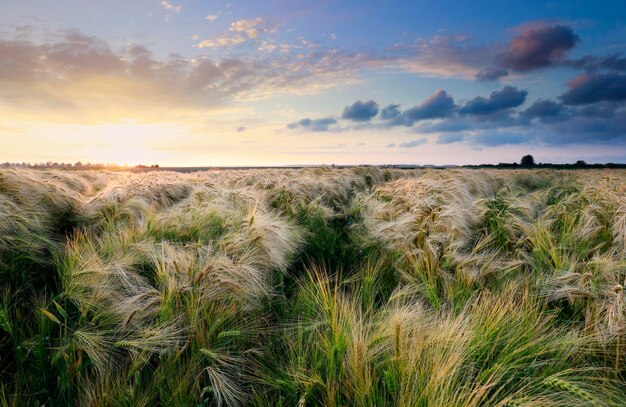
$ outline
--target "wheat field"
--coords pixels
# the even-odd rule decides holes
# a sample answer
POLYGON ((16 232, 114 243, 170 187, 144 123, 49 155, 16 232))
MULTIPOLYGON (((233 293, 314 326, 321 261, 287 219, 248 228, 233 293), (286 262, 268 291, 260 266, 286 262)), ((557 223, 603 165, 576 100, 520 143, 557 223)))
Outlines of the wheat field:
POLYGON ((432 169, 404 170, 369 168, 336 169, 323 167, 297 170, 277 169, 139 173, 0 169, 0 406, 621 406, 626 405, 626 311, 623 287, 626 276, 626 172, 619 170, 580 171, 432 169))

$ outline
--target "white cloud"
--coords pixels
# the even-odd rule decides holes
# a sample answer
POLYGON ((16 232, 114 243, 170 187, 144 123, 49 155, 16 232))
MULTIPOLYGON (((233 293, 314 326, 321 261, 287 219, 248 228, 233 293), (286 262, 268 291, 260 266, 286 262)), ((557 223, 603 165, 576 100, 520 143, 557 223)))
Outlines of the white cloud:
POLYGON ((238 45, 248 41, 258 40, 263 35, 276 33, 277 30, 276 25, 268 23, 260 17, 253 19, 242 19, 231 23, 227 31, 210 39, 202 40, 195 47, 202 48, 217 48, 238 45))
POLYGON ((180 13, 182 9, 182 6, 178 5, 176 5, 167 0, 162 0, 160 3, 161 6, 165 9, 169 11, 174 11, 172 12, 180 13))
POLYGON ((219 15, 208 15, 204 18, 207 20, 211 22, 212 22, 218 19, 219 17, 219 15))
POLYGON ((227 36, 224 35, 213 38, 215 39, 204 40, 199 42, 196 46, 198 48, 220 48, 222 47, 238 45, 246 41, 244 37, 240 35, 232 36, 227 36))

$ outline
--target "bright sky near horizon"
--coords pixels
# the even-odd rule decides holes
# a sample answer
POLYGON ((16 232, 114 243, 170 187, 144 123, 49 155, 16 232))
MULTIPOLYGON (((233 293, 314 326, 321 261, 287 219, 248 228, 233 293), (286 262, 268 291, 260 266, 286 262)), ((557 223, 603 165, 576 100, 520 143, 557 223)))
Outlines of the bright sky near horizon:
POLYGON ((528 152, 541 162, 626 162, 626 1, 552 1, 282 0, 253 1, 185 0, 87 1, 0 0, 0 162, 82 161, 191 166, 322 164, 464 164, 515 161, 528 152))

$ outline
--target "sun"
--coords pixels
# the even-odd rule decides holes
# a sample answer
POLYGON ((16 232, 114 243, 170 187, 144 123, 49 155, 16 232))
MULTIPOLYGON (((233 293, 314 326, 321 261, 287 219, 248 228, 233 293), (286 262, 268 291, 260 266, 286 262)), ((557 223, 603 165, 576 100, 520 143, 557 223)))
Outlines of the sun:
POLYGON ((172 125, 167 124, 129 123, 114 123, 90 126, 91 136, 83 147, 85 156, 96 162, 103 163, 114 163, 120 165, 143 165, 157 164, 167 159, 169 154, 162 148, 171 145, 175 145, 175 137, 173 137, 179 129, 172 125))

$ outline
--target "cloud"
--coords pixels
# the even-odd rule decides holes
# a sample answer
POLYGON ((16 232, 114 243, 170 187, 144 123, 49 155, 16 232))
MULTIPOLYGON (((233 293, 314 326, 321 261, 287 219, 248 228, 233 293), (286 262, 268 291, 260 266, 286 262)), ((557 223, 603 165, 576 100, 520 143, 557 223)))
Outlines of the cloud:
POLYGON ((461 134, 440 134, 437 140, 438 145, 439 144, 449 144, 463 141, 465 138, 465 136, 461 134))
POLYGON ((492 61, 497 55, 505 50, 505 44, 496 42, 476 43, 468 36, 463 35, 439 36, 429 38, 417 38, 414 42, 407 44, 397 44, 388 51, 382 62, 387 61, 390 67, 397 69, 398 67, 410 72, 441 77, 453 77, 474 78, 483 68, 486 61, 492 61))
POLYGON ((600 144, 624 146, 626 142, 626 110, 622 109, 614 115, 610 117, 596 117, 574 116, 569 120, 562 121, 549 126, 545 132, 543 132, 542 141, 547 144, 553 145, 572 144, 600 144))
POLYGON ((470 123, 464 128, 459 128, 451 133, 439 135, 438 143, 450 142, 461 136, 464 142, 471 145, 487 147, 528 143, 535 145, 556 146, 575 144, 586 145, 602 144, 620 146, 626 143, 626 108, 622 107, 607 108, 606 106, 588 106, 567 108, 563 106, 559 109, 557 102, 546 100, 539 100, 529 108, 520 113, 520 118, 527 117, 539 118, 537 122, 531 123, 528 119, 524 121, 506 121, 489 123, 489 126, 470 123), (525 112, 532 108, 531 112, 525 112))
POLYGON ((546 25, 548 26, 530 28, 513 38, 508 47, 507 51, 498 56, 498 60, 501 66, 519 72, 527 72, 535 69, 544 68, 554 65, 562 61, 565 54, 575 46, 580 40, 570 27, 559 25, 546 25))
POLYGON ((569 66, 587 69, 601 69, 626 70, 626 59, 618 54, 605 57, 586 56, 578 60, 567 60, 567 53, 580 42, 580 38, 570 26, 544 21, 532 21, 514 29, 518 34, 508 42, 498 40, 482 43, 475 43, 470 36, 462 35, 438 36, 430 38, 419 38, 408 44, 397 44, 388 51, 385 58, 397 67, 416 73, 441 77, 451 77, 474 78, 480 81, 494 81, 506 76, 511 72, 524 73, 543 68, 563 66, 569 66))
POLYGON ((325 132, 331 130, 331 126, 337 124, 337 119, 330 117, 326 117, 328 118, 312 119, 308 118, 302 119, 297 122, 293 122, 286 125, 288 129, 296 129, 298 128, 316 132, 325 132))
POLYGON ((412 148, 420 145, 425 144, 428 142, 426 138, 421 138, 421 139, 405 142, 399 144, 398 147, 403 148, 412 148))
POLYGON ((496 131, 494 132, 486 132, 475 135, 467 140, 472 144, 482 146, 488 146, 495 147, 493 146, 514 145, 521 144, 529 142, 535 136, 524 133, 519 133, 496 131))
POLYGON ((618 104, 610 103, 598 103, 594 104, 578 106, 574 111, 576 116, 582 117, 599 118, 603 118, 605 119, 614 117, 618 113, 620 109, 618 104))
MULTIPOLYGON (((70 122, 98 122, 122 119, 176 120, 187 115, 203 117, 217 109, 237 106, 238 102, 288 94, 316 93, 338 85, 362 80, 360 73, 367 70, 394 68, 401 70, 414 69, 409 57, 422 58, 437 47, 472 47, 466 38, 431 40, 421 52, 414 43, 406 50, 392 50, 387 53, 351 52, 340 49, 306 48, 268 55, 257 53, 243 58, 241 53, 229 53, 230 57, 210 58, 201 54, 190 58, 175 54, 159 58, 144 46, 133 44, 114 49, 103 40, 74 31, 54 32, 37 42, 23 32, 11 38, 0 33, 0 102, 3 106, 3 114, 42 118, 70 122)), ((623 140, 624 127, 618 116, 623 114, 625 74, 601 70, 620 67, 621 58, 587 59, 581 67, 599 67, 576 78, 560 99, 563 105, 558 113, 559 101, 537 101, 525 110, 514 109, 524 104, 526 91, 508 86, 485 97, 478 97, 459 107, 447 91, 439 90, 418 105, 403 111, 397 103, 381 108, 374 100, 360 103, 378 109, 377 114, 352 125, 352 129, 375 127, 379 129, 400 125, 410 127, 411 132, 457 133, 468 143, 472 136, 484 133, 503 134, 509 130, 516 134, 536 132, 532 139, 547 143, 571 140, 590 143, 600 140, 623 140), (558 134, 566 129, 570 134, 558 134)), ((340 131, 336 117, 327 117, 294 123, 295 128, 312 131, 340 131)), ((263 33, 248 31, 256 29, 257 18, 248 23, 231 25, 232 31, 260 44, 263 33)), ((463 72, 478 72, 477 61, 472 60, 463 72)), ((437 62, 432 74, 443 64, 444 58, 437 62)), ((451 134, 440 141, 454 140, 451 134)), ((229 129, 236 129, 236 121, 229 129)))
MULTIPOLYGON (((189 57, 173 54, 166 57, 156 57, 151 50, 141 45, 131 44, 115 50, 103 40, 76 31, 47 32, 44 40, 35 41, 29 38, 31 34, 20 32, 12 36, 0 33, 0 103, 15 114, 34 116, 85 122, 99 122, 113 118, 163 118, 193 111, 199 114, 211 109, 234 105, 241 100, 255 100, 281 94, 300 94, 315 93, 338 85, 357 81, 360 68, 353 56, 335 52, 316 52, 301 53, 300 59, 288 54, 273 54, 260 58, 258 52, 252 57, 230 57, 216 59, 201 55, 189 57), (73 113, 64 119, 59 115, 60 111, 73 113)), ((245 29, 241 24, 237 29, 245 29)))
POLYGON ((476 128, 482 128, 480 123, 476 123, 469 121, 467 117, 455 117, 435 122, 423 122, 416 125, 411 129, 419 134, 428 133, 453 133, 468 130, 473 127, 476 128))
POLYGON ((447 117, 454 111, 455 107, 454 100, 452 96, 448 94, 445 90, 439 89, 434 94, 429 96, 426 100, 419 105, 405 111, 404 111, 402 115, 407 117, 411 121, 415 121, 447 117))
POLYGON ((578 59, 565 61, 565 64, 572 67, 584 69, 588 71, 593 71, 593 72, 602 70, 621 71, 621 72, 626 71, 626 57, 624 57, 620 54, 612 54, 614 55, 603 56, 601 57, 590 55, 585 56, 578 59))
POLYGON ((259 39, 263 35, 277 32, 277 26, 268 22, 261 18, 254 19, 242 19, 231 23, 227 31, 212 38, 203 40, 196 44, 196 48, 219 48, 238 45, 259 39))
MULTIPOLYGON (((502 43, 475 44, 465 36, 433 37, 395 46, 390 49, 354 52, 336 48, 313 48, 297 43, 274 44, 267 36, 276 31, 276 26, 260 18, 234 21, 225 32, 202 44, 210 48, 253 42, 256 51, 267 41, 266 49, 275 51, 251 54, 231 53, 231 57, 211 58, 201 54, 186 58, 175 54, 158 58, 146 47, 135 44, 116 49, 100 39, 74 31, 50 33, 43 41, 30 41, 28 33, 0 34, 0 102, 14 110, 28 103, 28 114, 42 114, 49 110, 70 109, 94 114, 79 116, 86 120, 90 117, 133 117, 145 115, 157 117, 167 110, 195 109, 199 110, 231 105, 238 101, 271 97, 277 94, 306 94, 315 93, 343 84, 363 81, 363 71, 392 69, 440 76, 473 77, 498 53, 505 51, 502 43)), ((454 115, 456 109, 451 98, 448 103, 441 93, 442 107, 427 109, 429 103, 401 112, 398 105, 379 112, 386 125, 413 125, 417 121, 432 118, 443 119, 454 115)))
POLYGON ((161 2, 160 0, 160 4, 165 10, 170 11, 172 11, 176 13, 180 13, 182 9, 182 6, 173 4, 173 3, 167 0, 162 0, 161 2))
POLYGON ((204 18, 207 20, 211 22, 212 22, 216 21, 219 17, 219 15, 208 15, 204 18))
POLYGON ((524 103, 528 92, 524 90, 520 90, 514 87, 508 85, 499 91, 492 92, 488 98, 482 97, 479 96, 468 102, 458 111, 462 114, 477 115, 488 115, 503 110, 519 106, 524 103))
POLYGON ((494 81, 506 76, 509 74, 507 70, 503 68, 491 67, 487 67, 482 70, 476 74, 476 79, 483 82, 494 81))
POLYGON ((419 105, 403 111, 403 112, 390 120, 389 125, 395 125, 412 126, 415 122, 423 120, 444 118, 453 114, 456 108, 453 97, 444 90, 438 89, 435 93, 431 95, 423 102, 419 105))
POLYGON ((399 110, 400 105, 398 104, 391 104, 382 109, 381 114, 381 118, 385 120, 393 119, 394 118, 398 117, 401 113, 400 108, 399 110))
POLYGON ((577 77, 569 83, 570 89, 559 97, 565 105, 586 105, 601 102, 621 102, 626 101, 626 75, 613 72, 604 74, 584 74, 577 77))
POLYGON ((350 106, 346 106, 342 114, 342 118, 345 119, 354 121, 359 122, 369 121, 378 114, 379 111, 378 104, 372 100, 365 102, 359 100, 355 102, 350 106))
POLYGON ((406 71, 441 77, 451 77, 474 78, 480 81, 493 81, 507 76, 510 72, 525 73, 538 69, 550 67, 584 65, 586 70, 593 65, 600 65, 607 69, 624 69, 626 59, 617 55, 604 58, 590 57, 577 62, 567 60, 567 53, 579 43, 580 39, 570 26, 540 21, 533 21, 515 29, 519 33, 508 42, 496 40, 477 44, 470 36, 464 35, 437 36, 430 38, 419 38, 409 44, 396 44, 378 60, 369 59, 368 63, 382 65, 386 61, 406 71))
POLYGON ((257 18, 253 19, 244 19, 236 21, 232 23, 229 29, 230 32, 243 33, 250 39, 254 39, 258 37, 261 33, 273 31, 276 27, 273 25, 271 25, 261 18, 257 18))
POLYGON ((537 118, 542 119, 550 118, 554 118, 559 116, 563 110, 563 105, 559 103, 549 100, 539 99, 533 103, 530 107, 520 113, 520 117, 530 120, 537 118))
POLYGON ((236 131, 236 132, 240 133, 241 132, 245 132, 247 130, 246 127, 241 126, 237 128, 236 131))
MULTIPOLYGON (((411 127, 411 132, 421 134, 437 134, 437 144, 447 144, 463 142, 472 146, 484 147, 533 143, 551 146, 562 144, 591 144, 605 141, 613 144, 626 139, 626 109, 623 105, 607 102, 605 97, 597 103, 592 103, 579 106, 568 106, 555 100, 543 99, 535 100, 527 109, 518 109, 525 103, 528 92, 511 86, 505 86, 501 89, 493 92, 487 97, 478 96, 472 99, 461 107, 455 104, 452 96, 443 90, 439 90, 415 107, 404 110, 397 104, 390 104, 383 108, 375 121, 373 112, 369 112, 367 123, 351 127, 352 131, 364 127, 382 129, 399 125, 411 127)), ((427 142, 426 138, 400 143, 390 143, 387 147, 411 148, 427 142)), ((291 123, 289 127, 317 128, 321 131, 336 130, 327 126, 316 126, 310 119, 303 123, 291 123)), ((614 86, 622 81, 604 79, 601 83, 610 83, 614 86)), ((359 101, 353 105, 361 108, 367 103, 359 101)), ((620 92, 609 93, 615 101, 620 92)), ((369 101, 370 106, 379 106, 373 101, 369 101)), ((350 111, 351 106, 347 106, 346 111, 350 111)))

